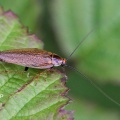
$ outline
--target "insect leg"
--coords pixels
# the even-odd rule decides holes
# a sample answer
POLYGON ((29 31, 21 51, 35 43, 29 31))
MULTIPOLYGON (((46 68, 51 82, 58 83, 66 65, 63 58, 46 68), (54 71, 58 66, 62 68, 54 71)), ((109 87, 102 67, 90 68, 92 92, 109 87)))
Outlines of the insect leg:
POLYGON ((28 71, 29 67, 25 67, 24 71, 28 71))

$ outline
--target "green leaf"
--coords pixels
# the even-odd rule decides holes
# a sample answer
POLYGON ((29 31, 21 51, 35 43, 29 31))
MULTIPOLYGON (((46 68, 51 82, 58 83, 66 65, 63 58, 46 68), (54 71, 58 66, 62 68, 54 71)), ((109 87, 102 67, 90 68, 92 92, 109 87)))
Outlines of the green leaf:
MULTIPOLYGON (((52 70, 39 71, 34 69, 30 69, 29 73, 20 71, 24 69, 23 67, 6 63, 1 63, 0 66, 1 70, 0 79, 0 120, 28 120, 32 119, 47 120, 47 119, 54 120, 63 120, 72 119, 73 117, 73 112, 71 112, 63 110, 63 107, 67 104, 69 100, 65 95, 68 90, 65 86, 66 79, 64 74, 60 73, 59 71, 54 69, 52 70)), ((12 49, 19 48, 43 48, 43 43, 34 35, 29 35, 26 28, 22 26, 15 14, 10 11, 4 12, 0 7, 0 50, 12 49)))
POLYGON ((64 77, 55 70, 51 70, 46 72, 47 71, 41 72, 42 73, 38 76, 39 78, 40 79, 36 78, 35 80, 34 76, 32 79, 31 77, 26 80, 27 75, 22 76, 14 75, 6 80, 3 86, 1 86, 1 91, 3 95, 3 96, 0 100, 2 104, 1 103, 0 119, 2 120, 6 120, 13 119, 11 120, 22 119, 38 119, 38 118, 42 120, 47 119, 48 119, 50 116, 52 120, 56 119, 58 114, 59 114, 58 110, 64 105, 67 103, 68 99, 62 96, 62 94, 64 95, 67 88, 64 87, 64 82, 60 82, 60 79, 64 77))
POLYGON ((26 1, 22 0, 13 0, 12 2, 8 0, 0 0, 0 5, 6 10, 11 10, 18 15, 20 19, 25 26, 29 27, 29 31, 31 32, 31 30, 34 31, 35 31, 35 30, 38 25, 38 18, 40 14, 41 10, 40 4, 38 0, 24 0, 26 1))

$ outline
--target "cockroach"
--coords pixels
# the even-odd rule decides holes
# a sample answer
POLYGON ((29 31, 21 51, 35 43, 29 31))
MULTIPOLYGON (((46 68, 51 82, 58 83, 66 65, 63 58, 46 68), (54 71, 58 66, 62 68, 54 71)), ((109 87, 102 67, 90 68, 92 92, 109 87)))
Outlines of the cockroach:
POLYGON ((29 48, 17 49, 1 51, 0 54, 0 61, 10 63, 19 65, 24 66, 25 66, 25 71, 27 71, 29 67, 30 68, 46 69, 58 66, 63 66, 63 67, 65 66, 73 70, 74 70, 84 77, 85 79, 89 80, 94 87, 106 97, 113 102, 119 106, 120 106, 120 103, 119 103, 112 98, 108 95, 99 87, 90 79, 83 74, 75 68, 68 65, 67 66, 67 62, 75 52, 81 44, 94 30, 94 29, 92 30, 84 37, 73 51, 69 56, 67 59, 61 57, 54 53, 39 49, 35 48, 29 48))
POLYGON ((0 61, 7 62, 7 63, 11 63, 23 66, 24 66, 28 67, 26 69, 30 67, 31 68, 45 69, 55 67, 53 66, 58 66, 63 65, 63 67, 66 63, 66 59, 62 58, 56 54, 55 54, 51 52, 47 52, 47 51, 35 48, 25 48, 23 49, 18 49, 8 50, 0 52, 0 61))

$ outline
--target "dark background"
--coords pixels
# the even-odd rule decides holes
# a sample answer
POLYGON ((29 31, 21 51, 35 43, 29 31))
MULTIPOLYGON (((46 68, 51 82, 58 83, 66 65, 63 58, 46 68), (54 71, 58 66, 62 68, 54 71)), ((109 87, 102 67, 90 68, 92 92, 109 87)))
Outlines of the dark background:
MULTIPOLYGON (((30 33, 35 33, 44 43, 44 48, 49 51, 56 53, 63 57, 67 58, 70 54, 75 48, 83 37, 95 27, 95 30, 83 43, 78 49, 68 62, 69 65, 75 67, 91 79, 94 80, 97 85, 115 100, 120 104, 120 41, 120 1, 116 0, 10 0, 0 0, 0 6, 2 6, 4 10, 11 10, 16 13, 23 25, 28 27, 30 33)), ((75 71, 72 71, 66 68, 66 73, 68 77, 67 86, 71 89, 69 92, 69 96, 74 100, 71 104, 67 106, 67 109, 75 111, 75 120, 120 120, 120 106, 112 102, 91 85, 89 81, 85 79, 75 71)))

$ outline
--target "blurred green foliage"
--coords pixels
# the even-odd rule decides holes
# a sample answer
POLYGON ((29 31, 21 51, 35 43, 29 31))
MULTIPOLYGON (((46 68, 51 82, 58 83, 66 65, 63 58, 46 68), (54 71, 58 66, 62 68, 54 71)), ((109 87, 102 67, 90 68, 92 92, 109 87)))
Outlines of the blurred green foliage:
MULTIPOLYGON (((120 1, 116 0, 87 0, 83 1, 77 0, 25 0, 27 1, 12 0, 12 2, 8 0, 0 0, 0 5, 6 10, 10 9, 14 11, 19 17, 25 26, 29 26, 30 30, 35 32, 43 41, 45 45, 45 49, 56 53, 67 58, 77 45, 82 38, 92 29, 96 27, 95 32, 90 35, 79 48, 75 53, 70 60, 68 64, 72 66, 75 66, 82 72, 90 78, 96 81, 97 85, 98 83, 102 89, 114 99, 120 103, 120 93, 119 95, 120 87, 120 53, 119 55, 120 47, 120 13, 120 9, 119 5, 120 1)), ((75 119, 78 120, 104 120, 102 119, 109 120, 119 120, 120 118, 119 113, 120 115, 120 107, 116 105, 105 97, 94 88, 89 82, 84 79, 74 71, 70 71, 69 69, 65 69, 68 76, 68 85, 71 90, 69 93, 75 98, 72 105, 67 107, 75 110, 75 119), (79 98, 79 101, 75 100, 79 98)))

